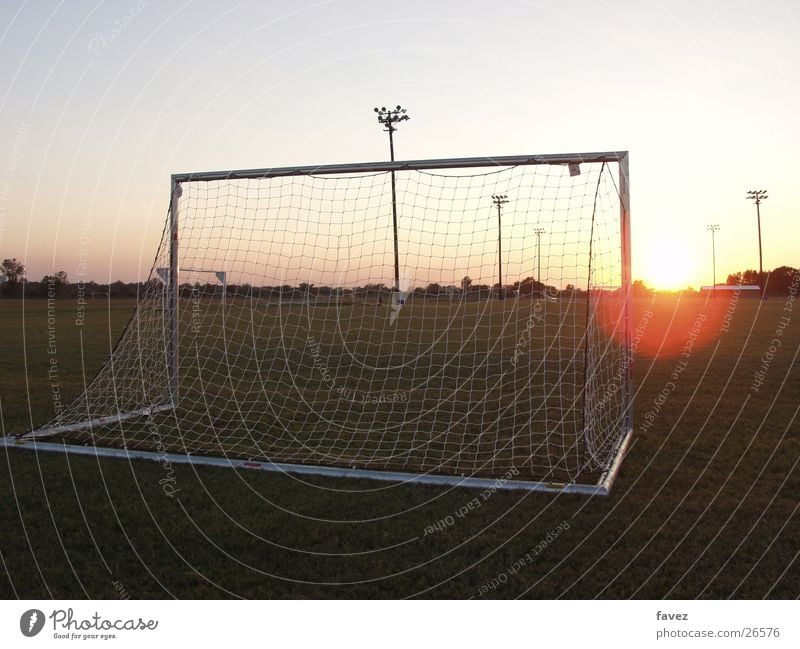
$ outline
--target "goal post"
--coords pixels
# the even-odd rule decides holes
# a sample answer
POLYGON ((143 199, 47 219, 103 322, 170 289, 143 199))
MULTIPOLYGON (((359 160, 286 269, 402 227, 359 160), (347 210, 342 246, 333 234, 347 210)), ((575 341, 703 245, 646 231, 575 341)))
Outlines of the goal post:
POLYGON ((609 492, 632 436, 630 179, 627 152, 616 152, 421 160, 182 173, 173 175, 165 235, 135 311, 104 367, 60 415, 37 429, 5 439, 3 443, 52 450, 259 469, 407 482, 601 494, 609 492))

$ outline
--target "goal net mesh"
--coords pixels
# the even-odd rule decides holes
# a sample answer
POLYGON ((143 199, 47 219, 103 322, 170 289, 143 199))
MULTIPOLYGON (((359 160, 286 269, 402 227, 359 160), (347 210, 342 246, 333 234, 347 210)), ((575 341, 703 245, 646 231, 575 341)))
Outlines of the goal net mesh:
POLYGON ((594 163, 575 169, 553 164, 474 169, 394 172, 398 238, 393 229, 392 172, 381 172, 182 182, 170 208, 176 212, 179 267, 175 292, 169 274, 172 233, 167 225, 149 280, 144 285, 135 311, 105 366, 78 397, 42 430, 85 422, 62 435, 68 440, 100 446, 300 464, 457 475, 576 481, 607 468, 625 431, 625 364, 620 207, 616 164, 594 163), (499 217, 493 194, 507 195, 499 217), (170 340, 177 328, 177 365, 170 340))

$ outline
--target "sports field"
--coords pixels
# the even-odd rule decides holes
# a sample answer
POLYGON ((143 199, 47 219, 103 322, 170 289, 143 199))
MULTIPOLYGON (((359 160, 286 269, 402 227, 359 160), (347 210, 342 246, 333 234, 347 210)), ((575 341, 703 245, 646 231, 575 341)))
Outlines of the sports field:
MULTIPOLYGON (((798 595, 798 508, 800 307, 776 297, 764 302, 734 295, 707 300, 660 295, 635 301, 635 439, 610 498, 467 490, 277 475, 209 468, 32 453, 25 450, 5 451, 2 480, 6 490, 0 524, 5 574, 0 595, 7 597, 116 597, 121 588, 132 597, 557 597, 793 597, 798 595)), ((76 304, 57 300, 55 322, 49 324, 46 301, 0 301, 4 359, 0 377, 3 434, 23 431, 48 419, 103 363, 135 305, 127 300, 98 301, 89 305, 82 326, 75 326, 76 304)))
MULTIPOLYGON (((338 467, 361 470, 443 474, 497 479, 511 471, 515 480, 594 483, 612 461, 628 428, 625 416, 625 371, 619 329, 619 298, 597 298, 589 320, 585 297, 495 300, 418 298, 391 307, 388 300, 289 300, 254 298, 221 299, 195 297, 182 300, 177 338, 176 409, 172 409, 170 321, 163 307, 163 296, 159 289, 142 301, 105 368, 76 403, 53 405, 60 413, 54 425, 68 442, 139 450, 338 467), (104 417, 108 424, 89 427, 82 423, 104 417), (614 304, 617 316, 602 317, 614 304)), ((58 360, 57 327, 53 327, 48 341, 50 358, 58 360)), ((79 392, 81 385, 63 384, 63 398, 79 392)), ((93 329, 86 319, 99 312, 91 308, 76 327, 93 329)), ((57 320, 57 305, 50 304, 48 318, 57 320)))

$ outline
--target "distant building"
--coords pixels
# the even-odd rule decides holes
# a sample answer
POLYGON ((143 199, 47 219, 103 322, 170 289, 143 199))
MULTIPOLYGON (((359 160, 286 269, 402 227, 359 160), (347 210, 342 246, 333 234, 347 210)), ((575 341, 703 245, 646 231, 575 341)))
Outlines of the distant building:
POLYGON ((700 290, 701 295, 706 295, 714 291, 718 294, 728 294, 739 291, 741 296, 750 297, 754 297, 758 298, 760 295, 760 287, 756 285, 738 285, 718 284, 715 286, 702 286, 700 290))

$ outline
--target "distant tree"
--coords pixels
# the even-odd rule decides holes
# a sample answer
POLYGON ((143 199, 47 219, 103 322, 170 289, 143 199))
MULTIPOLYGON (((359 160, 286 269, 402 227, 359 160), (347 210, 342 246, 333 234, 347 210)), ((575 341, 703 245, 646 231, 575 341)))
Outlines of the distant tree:
POLYGON ((0 268, 3 274, 9 282, 18 282, 22 280, 25 272, 25 266, 15 258, 4 259, 0 268))
POLYGON ((464 293, 468 293, 473 282, 473 281, 469 276, 465 276, 461 281, 461 289, 464 293))
MULTIPOLYGON (((120 280, 118 280, 109 285, 109 289, 110 297, 114 298, 118 297, 120 298, 129 297, 135 294, 135 289, 131 291, 131 285, 125 283, 120 280)), ((182 295, 188 286, 188 294, 191 295, 191 286, 187 284, 181 286, 181 293, 182 295)))
POLYGON ((727 276, 727 285, 759 285, 758 271, 754 270, 745 270, 745 271, 732 274, 727 276))
POLYGON ((778 295, 787 295, 791 287, 796 275, 800 270, 789 266, 782 266, 771 270, 765 279, 767 292, 778 295))
POLYGON ((25 266, 15 258, 4 259, 0 267, 0 272, 5 279, 2 286, 2 291, 3 295, 17 297, 20 295, 25 273, 25 266))
POLYGON ((514 288, 518 290, 520 296, 529 297, 533 295, 539 296, 543 295, 546 286, 541 282, 533 279, 533 277, 528 277, 519 282, 515 282, 514 288))
POLYGON ((44 275, 39 284, 39 293, 44 297, 61 297, 66 294, 68 285, 68 274, 64 271, 59 271, 53 275, 44 275))
POLYGON ((653 291, 653 290, 646 286, 645 282, 641 278, 633 281, 632 289, 633 295, 636 296, 650 295, 653 291))
POLYGON ((438 295, 442 292, 442 288, 439 283, 432 282, 426 288, 426 293, 432 295, 438 295))

